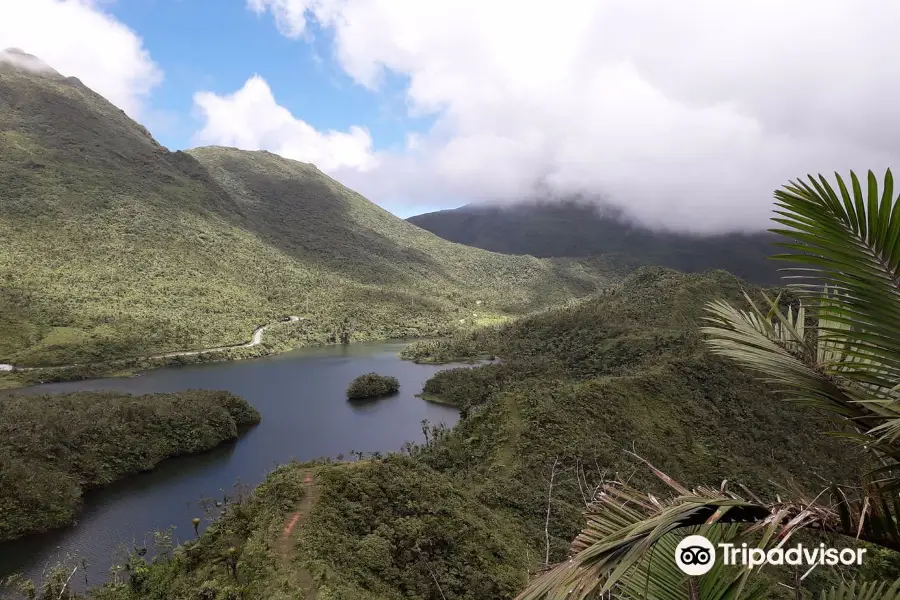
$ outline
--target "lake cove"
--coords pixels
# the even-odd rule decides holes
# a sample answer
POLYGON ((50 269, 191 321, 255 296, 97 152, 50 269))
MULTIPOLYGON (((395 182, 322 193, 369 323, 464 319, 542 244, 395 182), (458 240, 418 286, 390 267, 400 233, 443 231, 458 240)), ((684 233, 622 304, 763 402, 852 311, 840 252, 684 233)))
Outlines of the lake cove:
POLYGON ((349 459, 351 452, 399 451, 405 441, 423 442, 422 420, 453 426, 459 418, 456 408, 427 402, 417 397, 430 375, 456 365, 419 365, 397 358, 405 343, 391 342, 308 348, 258 359, 160 369, 129 378, 115 378, 47 384, 0 393, 41 394, 91 390, 110 390, 139 394, 201 389, 224 389, 247 399, 262 415, 262 421, 238 440, 200 454, 166 460, 151 472, 139 474, 87 494, 76 526, 0 544, 0 579, 18 570, 40 580, 42 572, 56 561, 75 554, 86 561, 88 569, 80 568, 78 578, 83 583, 85 572, 91 584, 104 582, 110 565, 128 548, 153 541, 153 533, 174 526, 175 541, 193 537, 192 517, 203 517, 202 498, 220 498, 238 483, 248 486, 258 485, 277 464, 343 454, 349 459), (371 371, 399 379, 400 393, 369 402, 347 402, 346 391, 350 380, 371 371))

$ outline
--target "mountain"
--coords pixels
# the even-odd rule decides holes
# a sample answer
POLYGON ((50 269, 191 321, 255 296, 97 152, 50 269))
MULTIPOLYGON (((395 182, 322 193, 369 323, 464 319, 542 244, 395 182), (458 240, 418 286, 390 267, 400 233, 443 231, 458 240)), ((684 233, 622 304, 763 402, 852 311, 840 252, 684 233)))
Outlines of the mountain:
POLYGON ((307 317, 294 342, 327 342, 435 334, 481 319, 520 313, 589 293, 615 278, 602 264, 501 255, 448 242, 394 216, 320 172, 316 167, 265 153, 216 147, 172 153, 155 141, 147 130, 77 79, 64 77, 36 58, 16 50, 0 54, 0 265, 0 362, 23 366, 71 364, 246 342, 254 328, 290 314, 307 317))
POLYGON ((469 205, 456 209, 433 212, 411 217, 408 221, 445 239, 475 247, 497 252, 540 257, 580 257, 602 255, 632 266, 658 265, 686 272, 698 272, 710 269, 725 269, 749 281, 761 284, 777 284, 780 279, 776 269, 786 266, 767 259, 778 251, 772 244, 776 236, 767 232, 700 236, 654 230, 628 222, 619 211, 584 201, 569 200, 558 202, 521 203, 507 206, 469 205))

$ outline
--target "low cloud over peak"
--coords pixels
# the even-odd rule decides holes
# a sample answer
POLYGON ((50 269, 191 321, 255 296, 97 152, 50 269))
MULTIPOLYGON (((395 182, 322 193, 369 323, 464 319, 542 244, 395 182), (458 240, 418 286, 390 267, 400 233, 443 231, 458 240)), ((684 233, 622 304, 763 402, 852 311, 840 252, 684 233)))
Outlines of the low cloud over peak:
POLYGON ((4 64, 11 65, 17 69, 22 69, 34 73, 39 73, 49 75, 55 75, 59 76, 59 73, 42 60, 34 55, 29 54, 18 48, 8 48, 4 50, 0 50, 0 63, 4 64))
POLYGON ((145 100, 150 91, 162 81, 162 72, 151 59, 140 38, 130 29, 101 9, 97 2, 90 0, 0 0, 0 48, 22 49, 7 55, 7 62, 14 62, 20 67, 30 66, 32 70, 48 65, 65 76, 74 76, 124 110, 133 117, 139 118, 145 115, 145 100))
MULTIPOLYGON (((434 115, 435 125, 402 151, 375 153, 361 137, 352 141, 353 160, 334 159, 327 171, 376 200, 396 204, 518 200, 546 189, 554 195, 599 194, 646 224, 701 232, 766 228, 774 189, 807 173, 887 168, 900 154, 900 80, 893 42, 900 23, 900 4, 889 0, 806 0, 733 3, 710 0, 563 0, 552 5, 498 0, 249 0, 248 7, 258 13, 272 13, 285 36, 307 36, 311 20, 334 34, 334 56, 343 69, 360 84, 376 89, 387 70, 408 77, 407 99, 411 111, 434 115)), ((277 152, 303 154, 304 140, 318 141, 299 128, 295 140, 279 139, 264 145, 277 152)), ((234 113, 219 124, 233 130, 248 126, 234 113)))

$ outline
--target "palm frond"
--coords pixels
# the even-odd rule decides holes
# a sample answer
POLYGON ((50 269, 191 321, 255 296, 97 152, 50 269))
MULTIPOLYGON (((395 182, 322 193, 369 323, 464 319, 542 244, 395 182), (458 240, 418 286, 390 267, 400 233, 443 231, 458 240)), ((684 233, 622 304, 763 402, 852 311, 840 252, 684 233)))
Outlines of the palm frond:
POLYGON ((741 600, 755 600, 769 597, 767 586, 747 572, 742 573, 718 560, 711 570, 701 578, 688 578, 677 566, 674 560, 677 545, 686 535, 703 534, 715 545, 737 539, 741 531, 740 525, 733 524, 728 526, 703 527, 693 527, 673 532, 661 538, 653 547, 650 553, 637 563, 612 590, 613 597, 624 600, 683 600, 690 598, 709 600, 731 598, 740 593, 741 600))
POLYGON ((736 527, 714 528, 708 526, 718 523, 754 521, 768 514, 766 510, 734 497, 719 494, 711 490, 697 490, 697 494, 706 493, 714 498, 690 495, 664 503, 625 484, 613 483, 604 486, 587 513, 587 526, 572 544, 573 557, 537 579, 517 600, 568 600, 592 598, 614 591, 617 597, 657 598, 661 600, 693 598, 707 600, 734 598, 747 587, 748 597, 757 597, 759 585, 746 586, 751 573, 735 569, 723 569, 719 565, 701 578, 690 578, 678 569, 673 561, 675 547, 688 531, 698 531, 712 540, 732 540, 740 530, 736 527), (754 514, 740 514, 747 509, 754 514))
POLYGON ((900 579, 891 584, 884 582, 873 582, 863 583, 857 582, 843 583, 838 586, 827 591, 823 591, 819 596, 820 600, 900 600, 900 579))
POLYGON ((879 195, 879 184, 874 174, 869 171, 865 190, 855 173, 850 172, 850 186, 836 173, 838 193, 822 175, 791 183, 775 193, 778 217, 773 220, 785 227, 771 230, 787 238, 780 246, 792 251, 775 257, 804 264, 808 268, 787 268, 799 277, 791 286, 810 302, 809 306, 820 319, 819 336, 852 343, 853 359, 846 364, 845 376, 852 380, 858 372, 871 384, 890 389, 900 380, 900 203, 893 195, 894 186, 892 174, 889 169, 884 176, 883 190, 879 195), (869 359, 878 369, 860 368, 859 359, 869 359), (832 292, 828 299, 820 303, 826 285, 832 292))
POLYGON ((754 572, 747 569, 715 569, 697 578, 690 578, 674 568, 674 547, 686 534, 696 531, 711 540, 745 540, 765 549, 785 544, 797 531, 808 529, 864 540, 900 551, 900 503, 895 494, 873 485, 855 489, 835 486, 814 497, 792 490, 792 497, 765 504, 752 494, 749 500, 727 489, 700 488, 690 491, 650 465, 651 469, 679 494, 670 500, 663 501, 618 482, 606 484, 587 512, 587 526, 574 541, 570 558, 534 581, 517 600, 570 600, 592 598, 613 591, 623 597, 657 598, 661 600, 688 598, 705 600, 754 597, 762 593, 759 583, 751 579, 754 572))
MULTIPOLYGON (((778 297, 773 299, 763 294, 764 308, 745 295, 749 310, 738 309, 721 300, 707 303, 707 326, 700 328, 712 352, 730 359, 759 374, 762 380, 790 400, 830 412, 849 420, 861 435, 857 436, 841 434, 845 438, 859 442, 880 455, 900 459, 900 387, 886 387, 882 366, 874 362, 873 357, 859 352, 855 340, 835 335, 820 336, 806 327, 806 311, 802 302, 796 311, 792 308, 781 310, 778 297)), ((828 327, 830 331, 849 331, 845 324, 821 315, 819 325, 828 327)), ((834 291, 824 288, 820 299, 823 305, 834 302, 834 291)))
POLYGON ((874 427, 881 425, 888 419, 900 418, 900 406, 893 406, 900 398, 896 389, 879 387, 858 378, 846 378, 848 368, 871 364, 868 357, 854 357, 855 346, 847 339, 817 337, 807 331, 804 322, 807 316, 802 303, 796 313, 791 308, 784 312, 778 307, 779 298, 772 299, 763 294, 766 312, 744 294, 750 310, 738 309, 721 300, 707 303, 707 326, 701 328, 712 353, 727 357, 762 375, 764 381, 789 397, 874 427))

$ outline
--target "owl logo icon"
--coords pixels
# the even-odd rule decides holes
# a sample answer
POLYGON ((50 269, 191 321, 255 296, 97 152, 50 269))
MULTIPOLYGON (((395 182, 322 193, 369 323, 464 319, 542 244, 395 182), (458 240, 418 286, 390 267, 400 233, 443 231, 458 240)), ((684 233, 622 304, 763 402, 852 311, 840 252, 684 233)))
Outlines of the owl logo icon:
POLYGON ((688 575, 695 576, 702 575, 711 570, 715 562, 715 549, 712 543, 705 537, 698 535, 692 535, 682 539, 675 549, 675 561, 680 570, 688 575))

